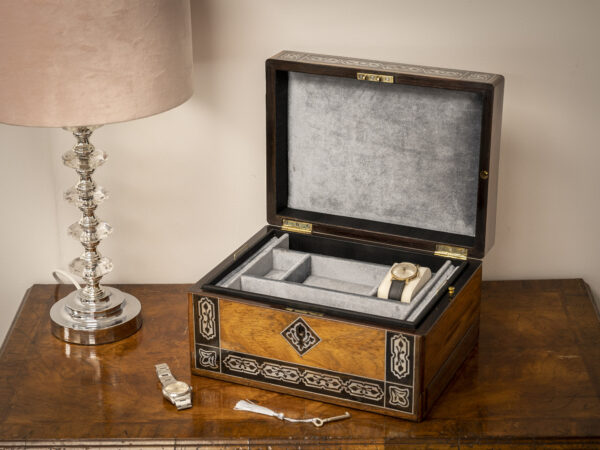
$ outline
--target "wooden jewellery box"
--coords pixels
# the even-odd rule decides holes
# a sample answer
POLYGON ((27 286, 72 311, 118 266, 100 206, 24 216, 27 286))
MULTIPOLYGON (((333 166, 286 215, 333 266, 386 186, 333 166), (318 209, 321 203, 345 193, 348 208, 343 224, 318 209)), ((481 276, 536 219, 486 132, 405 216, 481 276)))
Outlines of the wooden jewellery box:
POLYGON ((417 421, 422 420, 478 340, 482 258, 494 241, 498 160, 504 78, 498 75, 285 51, 266 61, 267 98, 267 225, 195 285, 189 293, 189 309, 192 373, 417 421), (410 303, 377 298, 377 287, 395 262, 409 262, 431 269, 432 279, 410 303))

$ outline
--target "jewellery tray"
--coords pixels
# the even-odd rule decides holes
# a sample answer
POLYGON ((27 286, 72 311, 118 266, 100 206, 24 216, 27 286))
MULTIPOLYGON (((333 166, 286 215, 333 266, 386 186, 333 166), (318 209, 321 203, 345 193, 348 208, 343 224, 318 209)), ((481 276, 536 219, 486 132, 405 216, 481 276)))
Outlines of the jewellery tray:
POLYGON ((267 225, 191 288, 189 295, 191 365, 192 373, 417 421, 422 420, 478 340, 482 257, 493 244, 502 102, 504 79, 499 75, 285 51, 266 61, 267 98, 267 225), (407 303, 376 298, 377 287, 393 263, 405 261, 431 268, 433 278, 448 260, 456 271, 422 296, 424 300, 407 303))

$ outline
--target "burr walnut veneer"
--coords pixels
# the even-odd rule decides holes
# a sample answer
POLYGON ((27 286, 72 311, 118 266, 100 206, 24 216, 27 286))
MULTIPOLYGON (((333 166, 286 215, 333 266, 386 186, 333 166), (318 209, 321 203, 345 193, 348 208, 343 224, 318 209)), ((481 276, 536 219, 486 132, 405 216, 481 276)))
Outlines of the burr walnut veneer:
POLYGON ((51 336, 48 312, 52 304, 72 290, 69 286, 36 285, 28 290, 0 352, 0 448, 144 447, 161 448, 347 448, 354 445, 363 448, 451 449, 462 448, 599 448, 600 436, 600 325, 587 287, 582 280, 483 282, 478 344, 433 407, 426 421, 418 423, 191 375, 188 341, 187 302, 184 297, 190 285, 125 285, 117 287, 140 298, 146 317, 140 332, 120 342, 93 347, 68 344, 51 336), (193 385, 193 408, 179 412, 163 398, 153 365, 166 361, 176 377, 193 385), (309 424, 289 424, 270 417, 232 410, 239 399, 248 399, 295 418, 335 416, 350 411, 351 419, 316 428, 309 424))

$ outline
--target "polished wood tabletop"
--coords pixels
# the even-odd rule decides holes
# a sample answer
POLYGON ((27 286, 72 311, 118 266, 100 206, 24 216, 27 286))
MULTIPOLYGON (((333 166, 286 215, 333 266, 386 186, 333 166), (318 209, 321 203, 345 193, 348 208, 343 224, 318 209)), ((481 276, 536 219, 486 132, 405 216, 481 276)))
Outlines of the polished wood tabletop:
POLYGON ((600 448, 600 324, 586 284, 581 280, 484 282, 482 289, 481 328, 478 346, 457 373, 424 422, 419 423, 348 409, 352 418, 317 428, 310 424, 290 424, 271 417, 232 410, 238 399, 248 399, 294 418, 327 417, 343 414, 346 408, 190 375, 186 285, 123 285, 119 288, 140 298, 145 323, 137 334, 120 342, 93 347, 66 344, 51 336, 49 314, 51 304, 71 290, 69 286, 35 285, 27 293, 0 352, 0 447, 18 446, 37 447, 90 447, 226 448, 345 448, 353 446, 377 448, 453 448, 465 447, 504 448, 515 446, 530 448, 600 448), (166 362, 176 377, 193 385, 193 408, 179 412, 163 398, 153 365, 166 362))

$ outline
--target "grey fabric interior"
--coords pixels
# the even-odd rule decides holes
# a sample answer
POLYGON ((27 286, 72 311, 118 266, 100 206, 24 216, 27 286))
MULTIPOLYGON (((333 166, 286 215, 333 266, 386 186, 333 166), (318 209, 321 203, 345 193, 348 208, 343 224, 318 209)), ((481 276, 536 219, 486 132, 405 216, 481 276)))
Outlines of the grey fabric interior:
POLYGON ((297 209, 421 228, 475 237, 476 212, 482 111, 483 104, 481 94, 463 91, 406 85, 367 82, 350 79, 289 72, 288 89, 288 207, 297 209))
POLYGON ((388 271, 389 267, 385 266, 313 254, 305 254, 306 262, 297 267, 291 278, 285 278, 285 280, 292 281, 315 287, 370 296, 376 293, 377 287, 388 271))
POLYGON ((404 320, 416 320, 418 313, 424 309, 435 296, 437 289, 451 273, 452 265, 448 262, 436 273, 432 273, 432 278, 409 305, 395 300, 380 299, 376 297, 377 288, 389 270, 389 266, 347 259, 289 250, 289 236, 285 234, 278 238, 273 238, 241 265, 220 281, 217 285, 243 291, 289 299, 389 318, 404 320))
POLYGON ((241 265, 231 272, 218 283, 217 286, 228 287, 234 289, 241 290, 241 286, 240 279, 242 274, 262 276, 272 270, 272 251, 277 248, 284 248, 289 249, 289 236, 286 234, 279 238, 273 238, 241 265))

